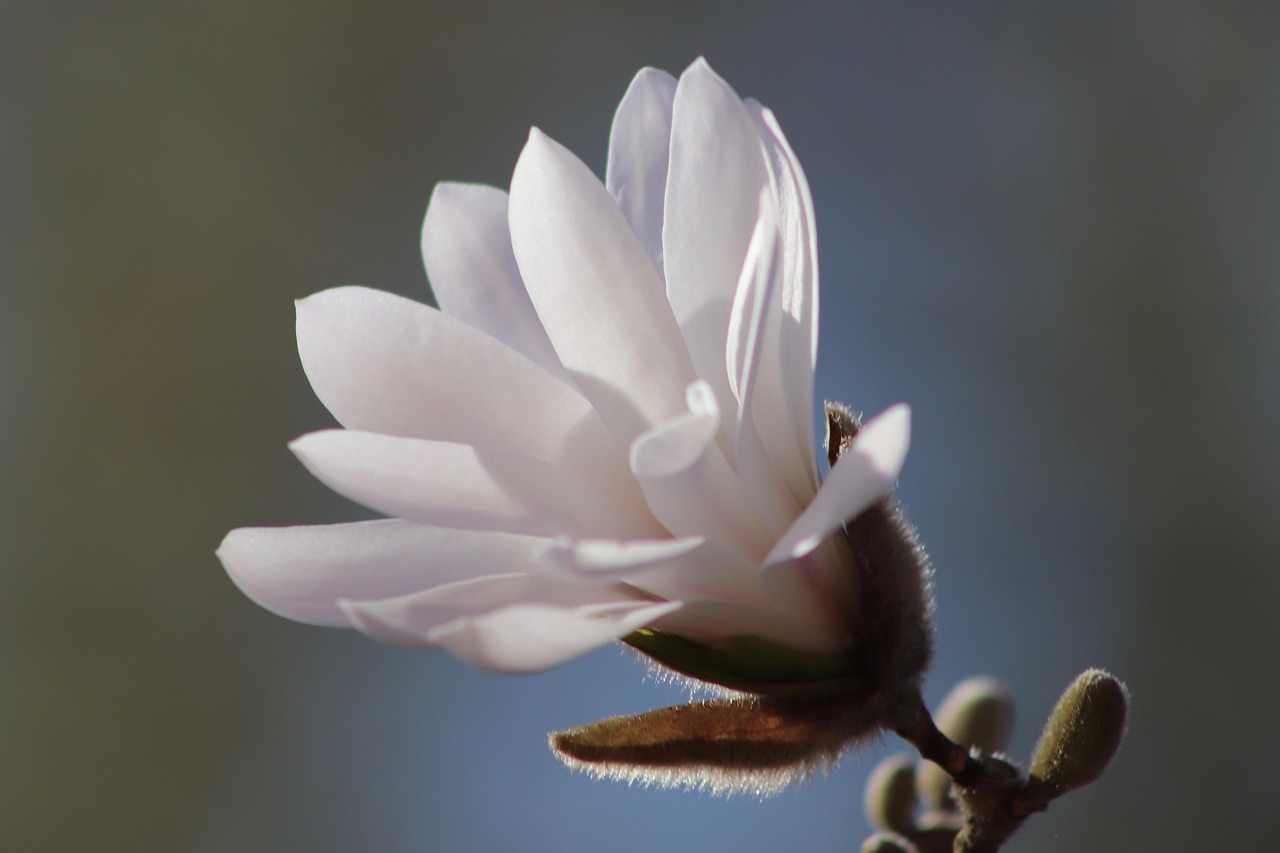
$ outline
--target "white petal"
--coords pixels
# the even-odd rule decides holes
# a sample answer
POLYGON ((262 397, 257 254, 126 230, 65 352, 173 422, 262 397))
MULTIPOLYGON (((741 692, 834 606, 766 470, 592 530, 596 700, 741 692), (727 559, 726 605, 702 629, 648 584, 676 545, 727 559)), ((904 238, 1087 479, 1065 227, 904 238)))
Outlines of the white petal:
POLYGON ((829 474, 816 497, 772 550, 766 564, 805 556, 814 550, 823 539, 891 492, 904 464, 910 437, 910 409, 904 404, 897 404, 865 424, 856 435, 850 447, 840 458, 829 474))
POLYGON ((762 570, 762 585, 774 606, 794 617, 824 627, 829 632, 849 636, 858 621, 858 577, 850 568, 855 562, 845 537, 830 535, 890 492, 903 466, 909 442, 910 414, 908 406, 898 404, 864 425, 828 476, 817 496, 772 550, 762 570))
POLYGON ((811 370, 816 364, 818 341, 818 264, 816 222, 810 188, 800 164, 773 113, 754 100, 748 99, 746 103, 764 142, 781 228, 784 261, 785 287, 782 300, 784 311, 794 319, 796 358, 808 364, 811 370))
POLYGON ((341 424, 351 429, 470 444, 523 453, 568 470, 633 513, 645 514, 643 499, 630 476, 625 457, 586 399, 576 390, 495 339, 435 309, 389 293, 358 287, 344 287, 328 290, 297 302, 299 356, 316 393, 341 424))
POLYGON ((772 114, 755 104, 750 104, 766 145, 771 186, 771 205, 775 211, 777 283, 765 307, 762 344, 755 354, 755 392, 751 415, 772 466, 799 506, 807 506, 819 486, 813 431, 813 387, 817 313, 816 248, 807 186, 772 114))
POLYGON ((679 602, 664 602, 659 604, 619 607, 606 612, 591 608, 568 609, 536 604, 511 606, 480 617, 462 619, 433 631, 429 637, 432 642, 446 648, 468 664, 494 672, 512 674, 539 672, 567 662, 601 647, 682 607, 679 602))
POLYGON ((315 477, 342 495, 385 514, 425 524, 534 534, 642 538, 656 533, 653 525, 622 510, 568 472, 528 456, 455 443, 403 438, 349 430, 328 430, 304 435, 289 446, 315 477))
POLYGON ((734 636, 753 636, 771 640, 787 647, 813 654, 830 654, 845 648, 845 638, 811 621, 799 620, 789 614, 785 615, 769 607, 746 603, 715 600, 690 600, 680 610, 656 620, 651 627, 674 633, 693 641, 711 645, 734 636))
POLYGON ((506 573, 473 578, 411 594, 377 600, 344 600, 340 602, 341 611, 352 626, 379 641, 413 647, 428 647, 433 645, 429 637, 433 630, 462 618, 476 616, 515 604, 542 604, 560 607, 612 606, 637 603, 638 595, 619 586, 603 586, 591 587, 554 578, 538 577, 520 573, 506 573))
POLYGON ((634 573, 677 562, 701 550, 708 543, 704 537, 694 536, 680 539, 629 541, 607 540, 580 540, 575 542, 567 539, 550 540, 542 543, 532 558, 537 564, 568 577, 574 577, 586 580, 606 580, 610 582, 625 580, 634 573))
POLYGON ((740 97, 700 58, 680 78, 674 101, 669 170, 663 225, 664 261, 668 294, 699 376, 711 383, 729 424, 735 422, 737 403, 729 388, 724 349, 734 295, 756 220, 759 194, 769 184, 758 133, 740 97))
POLYGON ((534 128, 516 167, 511 190, 510 223, 515 253, 530 296, 563 364, 616 437, 627 444, 639 433, 679 413, 685 387, 696 377, 656 271, 616 204, 588 168, 572 154, 534 128))
POLYGON ((720 431, 720 418, 714 395, 706 382, 691 383, 688 393, 689 411, 641 435, 631 447, 631 468, 655 517, 675 536, 703 535, 723 542, 756 563, 768 552, 773 539, 757 517, 741 481, 726 460, 715 438, 720 431))
POLYGON ((858 606, 860 589, 853 554, 844 536, 832 536, 822 539, 811 551, 800 557, 792 559, 784 558, 766 565, 761 570, 762 586, 773 607, 798 623, 810 627, 816 636, 831 638, 836 643, 847 644, 853 640, 862 615, 858 606))
POLYGON ((341 598, 377 598, 396 596, 478 575, 532 568, 529 554, 546 540, 528 536, 488 531, 464 530, 422 526, 393 518, 344 524, 277 528, 242 528, 229 532, 216 553, 232 580, 250 598, 268 610, 301 622, 337 626, 348 624, 337 603, 341 598))
POLYGON ((717 599, 768 604, 761 590, 757 566, 721 543, 696 536, 681 539, 648 541, 585 540, 574 542, 565 540, 544 542, 532 557, 537 564, 564 577, 590 583, 625 582, 634 587, 666 599, 717 599))
POLYGON ((735 460, 739 476, 756 511, 772 539, 776 541, 800 513, 801 505, 778 473, 777 466, 761 436, 754 413, 760 410, 759 391, 762 362, 768 360, 768 326, 777 304, 780 272, 776 218, 771 194, 767 190, 760 193, 759 214, 735 297, 726 352, 726 364, 734 391, 740 399, 735 434, 735 460))
POLYGON ((662 225, 673 105, 676 81, 669 73, 652 68, 644 68, 635 76, 619 106, 612 125, 606 174, 606 186, 661 276, 663 270, 662 249, 662 225))
POLYGON ((433 192, 423 226, 421 244, 424 263, 437 303, 444 312, 497 338, 559 377, 566 375, 526 292, 512 249, 508 221, 508 197, 505 191, 490 186, 446 182, 438 184, 433 192))
POLYGON ((763 342, 763 315, 778 277, 778 246, 777 215, 771 192, 766 189, 761 191, 757 201, 757 218, 736 287, 730 313, 725 354, 727 377, 734 396, 740 403, 747 390, 744 383, 754 371, 757 352, 763 342))

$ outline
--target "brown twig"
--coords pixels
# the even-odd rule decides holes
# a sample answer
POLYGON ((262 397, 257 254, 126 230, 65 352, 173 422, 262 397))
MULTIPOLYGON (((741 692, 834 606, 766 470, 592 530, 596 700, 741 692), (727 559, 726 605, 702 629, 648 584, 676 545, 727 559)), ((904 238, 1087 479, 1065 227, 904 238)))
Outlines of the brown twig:
POLYGON ((919 695, 901 704, 893 727, 896 733, 913 745, 922 757, 941 766, 954 780, 957 806, 964 821, 953 842, 954 853, 994 853, 1032 812, 1043 810, 1047 802, 1028 795, 1027 781, 1017 769, 1003 759, 968 750, 952 741, 938 729, 919 695))

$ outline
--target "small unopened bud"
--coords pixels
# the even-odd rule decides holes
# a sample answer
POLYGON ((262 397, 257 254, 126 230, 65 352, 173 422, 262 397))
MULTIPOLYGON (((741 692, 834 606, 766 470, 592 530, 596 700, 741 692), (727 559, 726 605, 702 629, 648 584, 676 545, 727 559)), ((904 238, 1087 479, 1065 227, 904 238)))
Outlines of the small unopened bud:
MULTIPOLYGON (((950 692, 935 717, 939 730, 961 746, 976 747, 986 753, 1000 752, 1006 747, 1014 722, 1014 704, 1011 694, 995 679, 988 677, 975 677, 963 681, 950 692)), ((917 788, 922 799, 933 807, 944 807, 949 801, 951 778, 942 768, 931 762, 922 762, 917 775, 917 788)))
POLYGON ((985 752, 998 752, 1005 748, 1012 730, 1014 718, 1014 704, 1011 694, 995 679, 983 676, 967 679, 955 687, 944 701, 936 717, 939 729, 958 743, 979 748, 985 752))
POLYGON ((918 802, 913 780, 914 772, 913 762, 905 753, 885 758, 875 769, 867 783, 864 804, 868 819, 875 827, 905 836, 911 835, 916 830, 915 813, 918 802))
POLYGON ((865 840, 861 848, 862 853, 917 853, 917 847, 905 838, 887 833, 877 833, 865 840))
POLYGON ((1042 787, 1047 800, 1092 782, 1104 771, 1123 737, 1128 706, 1128 691, 1122 683, 1105 671, 1092 669, 1079 675, 1063 694, 1048 721, 1034 752, 1029 777, 1033 786, 1042 787))

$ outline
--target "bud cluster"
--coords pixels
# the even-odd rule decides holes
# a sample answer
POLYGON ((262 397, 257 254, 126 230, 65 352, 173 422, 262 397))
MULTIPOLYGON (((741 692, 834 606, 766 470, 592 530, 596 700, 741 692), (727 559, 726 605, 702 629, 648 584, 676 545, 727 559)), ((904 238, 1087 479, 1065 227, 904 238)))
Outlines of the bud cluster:
POLYGON ((949 772, 933 761, 916 762, 906 754, 891 755, 879 764, 867 783, 865 806, 869 820, 879 831, 864 843, 862 853, 976 853, 995 850, 1034 812, 1043 811, 1051 800, 1095 780, 1105 770, 1123 735, 1128 703, 1128 692, 1122 683, 1102 670, 1092 669, 1080 675, 1065 691, 1047 722, 1025 776, 1000 753, 1007 746, 1015 716, 1012 697, 1000 684, 989 678, 972 678, 955 687, 937 714, 936 727, 948 739, 968 749, 968 760, 963 770, 949 772))

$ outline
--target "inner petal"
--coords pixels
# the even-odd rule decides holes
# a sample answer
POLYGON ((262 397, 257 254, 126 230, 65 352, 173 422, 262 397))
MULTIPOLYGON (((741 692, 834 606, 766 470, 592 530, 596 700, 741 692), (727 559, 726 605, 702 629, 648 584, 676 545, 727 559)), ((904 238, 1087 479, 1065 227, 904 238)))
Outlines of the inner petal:
POLYGON ((599 607, 567 608, 536 604, 517 604, 478 617, 461 619, 433 630, 429 636, 430 641, 445 648, 470 665, 500 673, 518 674, 542 671, 582 656, 681 608, 682 603, 665 603, 618 606, 603 610, 599 607))
POLYGON ((663 275, 662 234, 663 210, 668 164, 672 109, 677 81, 668 73, 653 68, 645 68, 635 76, 619 106, 612 125, 606 174, 606 187, 627 219, 659 274, 663 275))
POLYGON ((770 351, 777 353, 776 378, 769 376, 770 394, 780 401, 775 408, 755 413, 765 434, 777 432, 777 438, 766 436, 766 443, 778 446, 780 452, 792 453, 801 464, 787 469, 787 482, 800 506, 808 505, 818 487, 813 420, 813 391, 818 339, 818 262, 815 218, 810 190, 801 166, 772 112, 753 101, 746 101, 763 141, 773 195, 776 201, 780 242, 781 286, 778 293, 777 323, 771 323, 770 351), (767 412, 776 414, 776 425, 760 417, 767 412))
POLYGON ((563 364, 622 446, 628 446, 638 434, 678 413, 684 389, 695 377, 689 355, 653 264, 604 186, 578 158, 534 128, 519 160, 512 181, 509 217, 515 254, 531 299, 563 364))
MULTIPOLYGON (((761 434, 756 414, 762 407, 761 398, 771 396, 761 391, 763 367, 771 358, 769 328, 771 316, 775 315, 780 284, 780 266, 776 212, 771 193, 764 189, 759 196, 759 213, 736 294, 726 351, 726 364, 739 403, 735 442, 735 459, 738 473, 757 513, 775 540, 789 527, 799 513, 802 505, 788 488, 780 470, 782 466, 796 467, 797 461, 786 455, 773 453, 761 434)), ((798 471, 791 471, 792 479, 805 477, 803 467, 798 471)), ((765 412, 767 418, 785 417, 765 412)), ((779 405, 775 396, 772 404, 779 405)))
POLYGON ((689 411, 641 435, 632 446, 631 468, 655 517, 675 536, 704 536, 731 546, 749 560, 757 563, 768 551, 773 540, 755 512, 739 478, 727 461, 715 439, 720 431, 720 419, 715 397, 707 383, 699 381, 690 385, 688 395, 689 411))
POLYGON ((667 291, 699 376, 709 382, 730 424, 736 421, 737 402, 729 387, 724 350, 734 295, 756 219, 758 195, 769 184, 759 134, 740 97, 700 58, 681 75, 674 100, 669 169, 664 214, 663 241, 667 291))
POLYGON ((435 186, 422 229, 422 257, 435 299, 442 311, 495 337, 559 377, 568 378, 538 318, 521 279, 512 248, 508 219, 508 194, 500 189, 482 185, 444 182, 435 186))
POLYGON ((649 603, 621 586, 588 586, 554 578, 535 576, 524 573, 505 573, 474 578, 407 595, 371 600, 343 599, 340 604, 343 613, 353 626, 376 639, 400 645, 427 646, 433 644, 429 638, 432 631, 466 617, 472 617, 517 604, 531 604, 574 608, 590 606, 649 603))
POLYGON ((631 586, 667 600, 711 599, 768 604, 760 584, 758 566, 719 542, 696 536, 683 539, 627 542, 608 540, 552 541, 540 546, 531 559, 540 566, 563 577, 594 584, 625 582, 631 586))

